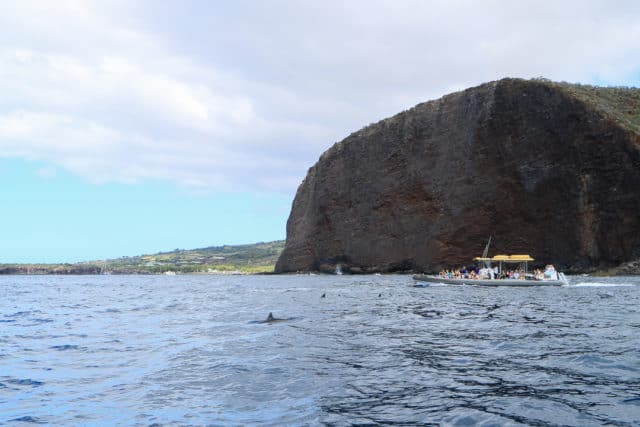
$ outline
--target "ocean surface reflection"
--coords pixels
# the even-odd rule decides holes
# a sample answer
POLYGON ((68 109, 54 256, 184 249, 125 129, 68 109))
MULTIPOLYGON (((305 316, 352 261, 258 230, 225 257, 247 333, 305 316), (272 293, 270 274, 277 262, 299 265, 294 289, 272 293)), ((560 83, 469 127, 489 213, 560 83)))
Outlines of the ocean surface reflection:
POLYGON ((105 425, 355 425, 524 425, 627 426, 640 425, 640 278, 604 278, 571 277, 572 286, 557 288, 485 288, 450 286, 416 287, 408 276, 1 276, 0 285, 0 424, 105 425), (285 321, 263 323, 269 312, 285 321))

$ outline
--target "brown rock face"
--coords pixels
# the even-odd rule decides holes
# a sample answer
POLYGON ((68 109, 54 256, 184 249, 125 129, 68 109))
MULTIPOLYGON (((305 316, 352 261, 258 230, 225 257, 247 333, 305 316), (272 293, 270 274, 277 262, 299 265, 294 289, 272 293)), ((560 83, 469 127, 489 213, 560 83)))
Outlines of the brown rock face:
POLYGON ((595 88, 539 81, 504 79, 427 102, 356 132, 327 150, 310 170, 298 189, 287 225, 286 246, 276 265, 276 272, 333 270, 338 263, 345 272, 437 271, 442 268, 469 263, 472 257, 480 255, 489 236, 494 236, 490 253, 528 253, 541 263, 552 262, 565 271, 588 271, 610 267, 640 257, 640 126, 640 90, 595 88))

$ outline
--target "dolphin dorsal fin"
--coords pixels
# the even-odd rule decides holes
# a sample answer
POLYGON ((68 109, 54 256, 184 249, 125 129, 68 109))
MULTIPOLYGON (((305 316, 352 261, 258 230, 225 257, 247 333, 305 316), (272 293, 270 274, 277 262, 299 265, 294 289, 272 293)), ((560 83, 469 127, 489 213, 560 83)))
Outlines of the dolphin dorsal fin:
POLYGON ((266 320, 267 321, 273 321, 274 319, 273 314, 272 316, 272 312, 270 312, 266 320))

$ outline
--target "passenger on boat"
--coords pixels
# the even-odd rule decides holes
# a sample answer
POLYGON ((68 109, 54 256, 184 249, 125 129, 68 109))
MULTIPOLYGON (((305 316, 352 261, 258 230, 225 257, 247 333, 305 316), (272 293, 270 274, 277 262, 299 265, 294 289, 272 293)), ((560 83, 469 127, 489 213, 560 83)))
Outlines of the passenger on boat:
POLYGON ((540 269, 535 269, 534 274, 534 278, 537 280, 541 280, 543 279, 543 275, 540 269))
POLYGON ((545 270, 543 276, 543 280, 558 280, 558 276, 557 271, 556 271, 554 266, 549 264, 545 266, 545 270))
POLYGON ((490 279, 493 277, 491 277, 493 270, 488 268, 481 268, 479 272, 479 278, 482 279, 490 279))

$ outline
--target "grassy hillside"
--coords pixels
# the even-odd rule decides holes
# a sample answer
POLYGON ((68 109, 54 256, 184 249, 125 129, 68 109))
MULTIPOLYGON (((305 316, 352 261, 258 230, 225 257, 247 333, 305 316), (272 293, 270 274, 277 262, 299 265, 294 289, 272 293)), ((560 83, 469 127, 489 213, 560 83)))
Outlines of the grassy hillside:
POLYGON ((284 241, 231 246, 229 245, 189 250, 183 250, 177 249, 173 251, 133 257, 126 257, 107 261, 101 266, 105 271, 118 272, 132 270, 153 273, 162 273, 168 271, 188 273, 200 272, 204 273, 232 271, 239 271, 245 273, 251 273, 272 272, 279 255, 284 247, 284 241))
POLYGON ((563 82, 554 82, 544 79, 534 79, 545 83, 550 86, 559 88, 570 94, 585 103, 600 111, 623 127, 640 134, 640 88, 630 87, 604 87, 580 84, 574 84, 563 82))
POLYGON ((229 245, 189 250, 183 250, 179 249, 169 252, 99 261, 92 261, 73 264, 6 264, 0 265, 0 274, 158 274, 167 272, 186 273, 229 273, 236 272, 250 274, 272 272, 276 261, 284 247, 284 241, 274 241, 243 245, 229 245))

